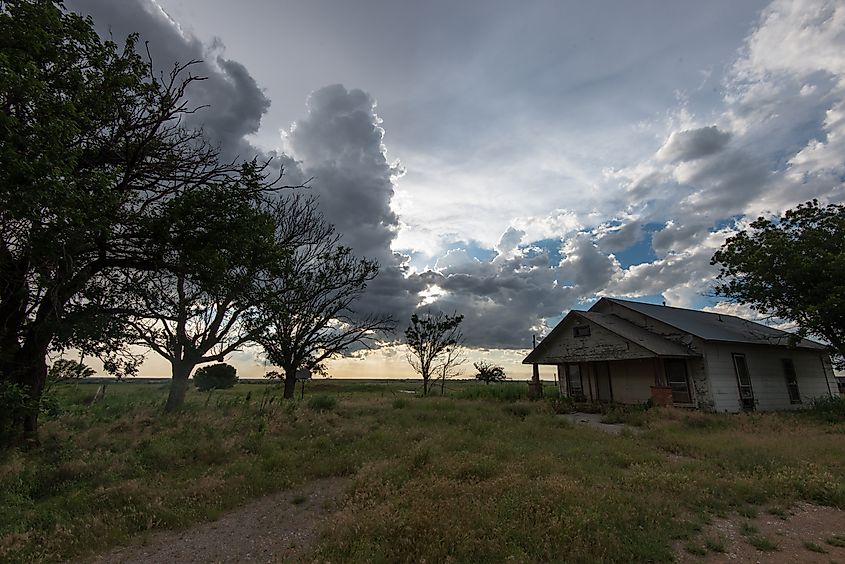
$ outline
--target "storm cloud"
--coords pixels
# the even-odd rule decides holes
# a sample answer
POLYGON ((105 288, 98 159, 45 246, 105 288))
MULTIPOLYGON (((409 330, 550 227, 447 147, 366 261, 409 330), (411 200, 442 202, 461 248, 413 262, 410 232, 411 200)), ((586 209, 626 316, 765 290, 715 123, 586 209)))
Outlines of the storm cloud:
POLYGON ((714 154, 722 150, 731 138, 731 133, 720 131, 715 125, 702 128, 677 132, 672 133, 666 143, 657 153, 658 158, 671 161, 691 161, 714 154))
MULTIPOLYGON (((810 198, 842 202, 845 158, 845 6, 833 0, 776 0, 768 4, 726 2, 696 13, 722 11, 699 27, 683 8, 662 8, 643 24, 670 34, 639 50, 625 43, 629 18, 608 22, 609 32, 580 29, 577 18, 566 18, 567 33, 534 33, 527 43, 517 24, 540 30, 561 7, 539 2, 530 9, 508 8, 508 26, 495 25, 481 3, 464 2, 441 34, 429 35, 420 27, 415 40, 387 25, 398 5, 377 9, 366 1, 334 21, 332 11, 316 1, 290 10, 305 13, 320 40, 302 50, 309 81, 326 67, 333 75, 309 87, 310 96, 285 109, 296 123, 261 125, 271 98, 242 63, 227 57, 222 40, 202 41, 179 27, 152 1, 105 2, 73 0, 68 7, 92 13, 101 31, 120 37, 136 30, 148 41, 158 67, 165 68, 173 61, 204 60, 198 72, 210 77, 192 90, 193 102, 212 106, 195 117, 229 155, 247 157, 260 152, 253 140, 282 130, 277 161, 284 164, 292 181, 313 177, 312 189, 327 217, 359 255, 379 260, 382 270, 358 308, 360 312, 390 312, 402 325, 415 308, 462 312, 468 343, 479 348, 527 348, 533 333, 542 334, 570 308, 586 306, 600 294, 664 299, 672 305, 703 307, 716 272, 708 262, 724 239, 758 215, 778 213, 810 198), (364 60, 367 68, 350 77, 344 67, 364 60), (389 70, 376 77, 377 61, 383 55, 389 70), (648 87, 647 100, 631 93, 648 87), (698 41, 685 41, 694 29, 698 41), (714 31, 725 34, 708 43, 714 31)), ((413 8, 435 22, 447 20, 435 2, 413 8)), ((278 76, 294 75, 295 62, 289 60, 278 76)), ((587 16, 596 17, 600 9, 586 6, 587 16)))

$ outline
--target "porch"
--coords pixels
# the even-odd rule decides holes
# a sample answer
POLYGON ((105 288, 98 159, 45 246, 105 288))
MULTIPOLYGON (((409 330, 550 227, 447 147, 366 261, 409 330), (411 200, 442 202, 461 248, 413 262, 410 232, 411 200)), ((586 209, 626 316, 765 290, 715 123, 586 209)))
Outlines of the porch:
POLYGON ((560 395, 579 401, 602 402, 613 402, 625 404, 636 404, 643 403, 651 399, 658 405, 672 405, 680 407, 697 407, 694 388, 689 377, 693 369, 688 364, 696 360, 682 357, 654 357, 649 358, 571 362, 557 363, 557 382, 560 395))

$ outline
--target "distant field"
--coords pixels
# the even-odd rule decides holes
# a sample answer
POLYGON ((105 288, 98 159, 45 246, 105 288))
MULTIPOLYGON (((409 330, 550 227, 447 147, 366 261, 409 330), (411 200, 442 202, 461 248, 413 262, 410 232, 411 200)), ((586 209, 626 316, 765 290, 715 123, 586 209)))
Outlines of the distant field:
POLYGON ((241 384, 232 390, 207 394, 191 390, 184 413, 164 417, 161 411, 168 384, 127 382, 109 384, 104 402, 87 406, 96 386, 69 384, 59 388, 61 412, 44 421, 40 447, 0 454, 0 561, 51 561, 86 557, 155 529, 184 527, 214 517, 252 498, 324 477, 349 476, 352 484, 339 511, 332 515, 309 559, 324 561, 539 561, 562 560, 590 562, 671 561, 677 542, 689 542, 712 518, 804 501, 845 508, 845 422, 838 415, 796 414, 713 415, 664 410, 615 413, 613 418, 639 423, 643 432, 615 436, 574 424, 556 413, 554 402, 525 400, 526 384, 448 383, 446 397, 418 397, 419 382, 327 380, 308 382, 304 401, 281 401, 281 390, 269 384, 241 384))

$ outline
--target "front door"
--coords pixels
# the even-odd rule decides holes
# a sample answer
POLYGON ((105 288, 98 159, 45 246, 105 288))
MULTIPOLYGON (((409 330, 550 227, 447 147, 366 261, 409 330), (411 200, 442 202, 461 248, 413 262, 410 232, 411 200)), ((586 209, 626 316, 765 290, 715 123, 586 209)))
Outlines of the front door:
POLYGON ((613 399, 611 381, 610 379, 609 362, 599 362, 594 365, 595 367, 596 384, 598 400, 601 401, 612 401, 613 399))
POLYGON ((739 392, 740 403, 743 410, 750 411, 755 409, 755 400, 749 372, 746 360, 745 355, 741 354, 733 354, 733 359, 737 380, 739 392))

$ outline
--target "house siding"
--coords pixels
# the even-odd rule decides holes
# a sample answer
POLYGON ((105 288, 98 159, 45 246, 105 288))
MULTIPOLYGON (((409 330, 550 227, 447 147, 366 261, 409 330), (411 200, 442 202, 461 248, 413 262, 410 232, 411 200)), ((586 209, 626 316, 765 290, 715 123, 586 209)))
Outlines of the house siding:
POLYGON ((655 355, 635 343, 627 341, 598 325, 583 318, 579 317, 568 321, 559 334, 550 344, 544 346, 540 362, 544 364, 559 364, 565 362, 588 362, 615 359, 627 359, 648 357, 655 355), (575 337, 572 332, 575 325, 586 325, 590 327, 590 337, 575 337))
POLYGON ((757 410, 780 410, 802 408, 811 398, 830 395, 834 385, 828 357, 816 351, 734 343, 720 343, 712 342, 705 345, 705 362, 709 378, 713 409, 717 411, 737 412, 742 410, 733 359, 734 354, 745 354, 757 410), (790 402, 782 361, 785 357, 793 360, 802 404, 794 404, 790 402))

